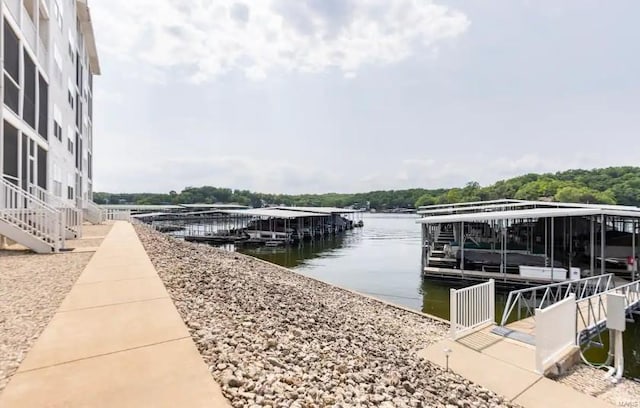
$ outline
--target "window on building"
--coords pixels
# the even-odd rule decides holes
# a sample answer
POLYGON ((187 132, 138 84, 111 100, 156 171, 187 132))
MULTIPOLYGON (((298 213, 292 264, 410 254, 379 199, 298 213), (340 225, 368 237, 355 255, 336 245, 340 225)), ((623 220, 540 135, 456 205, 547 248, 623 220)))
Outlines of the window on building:
POLYGON ((39 73, 39 91, 38 96, 39 100, 38 107, 39 105, 38 118, 38 132, 44 139, 48 139, 48 122, 49 118, 48 113, 48 85, 44 78, 39 73))
POLYGON ((18 130, 5 121, 3 131, 2 149, 3 155, 3 173, 17 180, 18 176, 18 130))
POLYGON ((53 107, 53 124, 54 136, 60 141, 62 141, 62 129, 61 125, 62 121, 62 115, 60 110, 56 104, 54 104, 53 107))
POLYGON ((20 76, 20 47, 18 38, 5 19, 4 24, 4 71, 4 103, 17 114, 19 114, 20 76))
POLYGON ((81 151, 81 141, 80 136, 78 132, 76 132, 75 135, 75 165, 77 169, 82 170, 81 165, 82 160, 81 151))
POLYGON ((60 87, 64 86, 63 85, 62 62, 62 58, 59 50, 56 44, 54 42, 53 47, 53 58, 54 62, 53 67, 53 76, 60 87))
POLYGON ((67 148, 69 152, 69 153, 74 154, 74 142, 72 138, 72 134, 74 134, 70 131, 68 135, 67 142, 67 148))
POLYGON ((67 198, 72 201, 75 197, 74 187, 75 183, 75 178, 73 174, 68 174, 67 181, 67 198))
POLYGON ((81 71, 82 73, 82 65, 80 57, 78 52, 76 52, 76 59, 75 57, 76 65, 76 85, 81 91, 82 87, 82 83, 81 82, 82 76, 81 71))
POLYGON ((23 109, 22 116, 26 123, 30 125, 34 129, 36 129, 36 69, 35 64, 28 53, 25 48, 23 53, 24 69, 24 81, 23 104, 23 109))
POLYGON ((37 185, 42 188, 46 190, 47 188, 47 151, 40 146, 37 146, 37 172, 38 174, 37 185))
MULTIPOLYGON (((29 137, 24 133, 22 133, 21 142, 21 151, 20 155, 21 167, 21 173, 20 177, 21 181, 21 186, 23 190, 28 191, 29 186, 28 183, 33 180, 28 180, 29 171, 28 173, 28 168, 31 161, 29 157, 28 148, 29 141, 29 137)), ((31 166, 32 171, 34 166, 31 166)), ((32 178, 34 173, 31 173, 32 178)))
POLYGON ((68 93, 68 101, 71 108, 72 109, 74 109, 74 97, 72 91, 69 90, 68 93))
POLYGON ((92 180, 92 156, 91 152, 88 152, 87 155, 87 171, 88 179, 92 180))
POLYGON ((82 106, 82 102, 78 93, 76 93, 76 127, 81 130, 82 106))
POLYGON ((53 177, 52 176, 53 186, 53 194, 57 196, 58 197, 62 197, 62 173, 60 168, 55 162, 52 167, 53 177))

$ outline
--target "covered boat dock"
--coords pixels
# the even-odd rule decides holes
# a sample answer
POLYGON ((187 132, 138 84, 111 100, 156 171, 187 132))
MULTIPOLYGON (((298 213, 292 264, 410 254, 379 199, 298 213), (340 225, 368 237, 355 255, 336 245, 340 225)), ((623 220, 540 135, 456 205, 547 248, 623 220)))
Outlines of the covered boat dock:
POLYGON ((485 280, 490 278, 506 282, 533 284, 561 281, 611 272, 634 279, 637 269, 639 207, 509 200, 420 207, 422 230, 422 268, 424 276, 452 279, 485 280))

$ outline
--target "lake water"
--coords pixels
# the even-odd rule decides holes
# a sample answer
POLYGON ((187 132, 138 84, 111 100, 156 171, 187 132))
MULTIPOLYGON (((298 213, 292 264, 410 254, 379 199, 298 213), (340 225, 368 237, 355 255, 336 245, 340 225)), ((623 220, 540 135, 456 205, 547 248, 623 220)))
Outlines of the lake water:
MULTIPOLYGON (((420 273, 420 227, 416 223, 417 215, 364 214, 364 228, 355 229, 340 236, 288 248, 261 248, 242 249, 242 252, 295 270, 301 273, 339 286, 347 288, 446 319, 449 319, 449 288, 469 285, 435 280, 423 280, 420 273)), ((625 357, 626 375, 636 378, 640 377, 640 322, 627 325, 625 336, 625 357)), ((586 355, 594 361, 602 361, 606 356, 608 336, 604 336, 605 344, 603 349, 593 348, 586 355)), ((496 319, 500 320, 508 290, 498 290, 496 302, 496 319)), ((640 321, 640 315, 635 320, 640 321)))

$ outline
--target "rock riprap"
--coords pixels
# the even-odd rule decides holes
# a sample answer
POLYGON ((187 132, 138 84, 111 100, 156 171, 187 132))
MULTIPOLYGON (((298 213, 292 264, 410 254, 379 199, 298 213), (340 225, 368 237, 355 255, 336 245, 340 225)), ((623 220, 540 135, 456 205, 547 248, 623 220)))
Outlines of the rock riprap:
POLYGON ((404 407, 482 407, 511 406, 502 397, 417 357, 417 351, 443 338, 447 329, 445 324, 324 283, 244 255, 176 240, 141 225, 136 227, 143 244, 168 290, 211 372, 234 407, 352 407, 357 406, 404 407))

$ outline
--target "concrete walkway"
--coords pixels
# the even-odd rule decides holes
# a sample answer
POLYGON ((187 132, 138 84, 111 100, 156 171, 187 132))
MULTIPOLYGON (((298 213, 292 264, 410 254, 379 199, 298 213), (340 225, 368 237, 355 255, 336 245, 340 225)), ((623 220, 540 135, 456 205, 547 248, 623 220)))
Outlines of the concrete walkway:
POLYGON ((132 226, 125 222, 116 222, 49 324, 28 354, 0 397, 0 407, 139 407, 143 406, 164 407, 224 407, 230 405, 213 379, 195 346, 188 331, 148 257, 132 226))
POLYGON ((580 392, 570 387, 539 375, 535 371, 535 347, 491 333, 490 327, 471 334, 456 341, 447 339, 432 345, 420 352, 419 356, 443 367, 446 366, 445 348, 451 350, 448 364, 450 369, 463 377, 503 396, 509 400, 526 408, 569 407, 609 408, 614 407, 604 401, 580 392))

